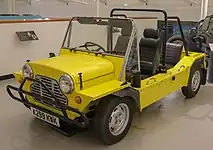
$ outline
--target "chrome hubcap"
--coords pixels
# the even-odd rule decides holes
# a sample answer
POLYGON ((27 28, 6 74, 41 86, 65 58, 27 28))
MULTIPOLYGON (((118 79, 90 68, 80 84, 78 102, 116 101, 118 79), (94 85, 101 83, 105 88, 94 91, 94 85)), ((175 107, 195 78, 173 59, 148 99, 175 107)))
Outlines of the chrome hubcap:
POLYGON ((110 133, 114 135, 115 136, 116 136, 122 133, 125 129, 127 125, 129 118, 129 107, 124 103, 122 103, 120 104, 113 109, 115 110, 113 110, 109 119, 109 129, 110 133))
POLYGON ((192 91, 196 91, 198 89, 200 82, 200 72, 198 71, 196 71, 193 76, 192 79, 191 87, 192 91))

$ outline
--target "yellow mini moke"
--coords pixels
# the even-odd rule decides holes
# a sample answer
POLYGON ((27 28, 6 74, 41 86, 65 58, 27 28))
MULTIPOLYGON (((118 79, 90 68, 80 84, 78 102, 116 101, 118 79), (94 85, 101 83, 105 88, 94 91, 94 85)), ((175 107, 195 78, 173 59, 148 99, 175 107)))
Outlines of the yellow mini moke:
POLYGON ((181 89, 183 94, 187 98, 192 98, 198 93, 200 86, 206 84, 206 55, 202 52, 194 52, 188 49, 184 37, 179 18, 177 17, 168 17, 166 12, 162 10, 150 9, 112 9, 110 18, 94 17, 74 17, 70 20, 60 53, 57 55, 51 54, 49 58, 33 61, 28 61, 22 66, 22 71, 13 73, 16 79, 20 84, 19 88, 8 84, 7 89, 10 96, 14 99, 22 103, 31 110, 32 114, 38 118, 58 128, 64 123, 81 128, 86 128, 91 124, 97 137, 100 140, 105 144, 109 145, 117 143, 126 136, 132 123, 134 112, 141 111, 146 107, 150 105, 171 93, 181 89), (164 16, 164 26, 160 30, 147 28, 142 31, 137 30, 135 20, 127 17, 121 17, 115 13, 122 11, 134 11, 162 13, 164 16), (177 19, 179 24, 182 37, 182 41, 170 43, 167 39, 167 19, 177 19), (143 31, 143 37, 139 36, 143 31), (14 92, 19 93, 18 97, 14 92))

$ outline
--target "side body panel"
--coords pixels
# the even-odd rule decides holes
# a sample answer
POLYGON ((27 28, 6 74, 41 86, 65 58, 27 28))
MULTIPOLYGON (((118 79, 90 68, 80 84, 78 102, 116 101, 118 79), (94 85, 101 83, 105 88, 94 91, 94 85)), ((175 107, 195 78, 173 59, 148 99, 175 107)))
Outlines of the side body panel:
MULTIPOLYGON (((166 96, 171 93, 178 90, 182 87, 187 85, 190 73, 190 71, 192 64, 198 60, 199 60, 205 57, 205 54, 197 53, 190 53, 190 56, 185 56, 181 59, 177 65, 167 71, 167 73, 161 73, 141 81, 142 86, 140 90, 140 98, 141 110, 146 107, 166 96)), ((203 64, 205 63, 203 59, 203 64)))
POLYGON ((14 72, 13 74, 16 80, 16 81, 20 83, 22 79, 22 71, 16 71, 18 72, 14 72))

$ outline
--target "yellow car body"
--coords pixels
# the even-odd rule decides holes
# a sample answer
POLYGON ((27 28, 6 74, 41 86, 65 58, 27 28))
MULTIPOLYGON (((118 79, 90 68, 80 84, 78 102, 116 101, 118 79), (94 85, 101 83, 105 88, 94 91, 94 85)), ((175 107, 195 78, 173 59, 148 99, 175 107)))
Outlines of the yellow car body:
MULTIPOLYGON (((186 56, 184 51, 181 59, 177 65, 167 71, 167 73, 161 73, 143 80, 141 80, 141 88, 137 88, 131 87, 130 83, 122 85, 123 82, 118 80, 122 67, 123 62, 124 64, 124 58, 115 56, 105 56, 99 55, 97 56, 93 53, 88 54, 87 52, 70 52, 69 49, 62 48, 59 56, 42 60, 34 61, 28 63, 33 69, 36 75, 37 74, 50 77, 58 81, 60 76, 64 74, 68 74, 72 76, 74 80, 75 86, 75 91, 71 94, 66 95, 68 98, 68 105, 75 108, 84 113, 88 113, 88 105, 93 101, 100 100, 104 97, 108 95, 113 94, 127 88, 132 88, 136 89, 139 93, 139 104, 140 112, 144 108, 150 105, 171 93, 178 90, 183 86, 187 86, 190 73, 191 66, 197 61, 202 59, 203 63, 203 68, 206 69, 205 57, 206 55, 202 53, 190 52, 190 56, 186 56), (79 72, 83 72, 83 88, 81 91, 80 88, 78 74, 79 72), (82 104, 77 104, 74 99, 79 96, 82 98, 82 104), (175 77, 176 78, 174 81, 171 79, 175 77), (76 64, 78 65, 71 65, 76 64)), ((27 99, 32 103, 39 106, 59 114, 62 115, 61 112, 53 108, 35 101, 31 96, 27 96, 27 99)), ((14 75, 19 83, 23 78, 22 73, 20 72, 15 72, 14 75)), ((30 92, 30 87, 31 81, 27 81, 23 89, 30 92)), ((79 115, 72 112, 67 111, 70 119, 73 119, 79 115)))
MULTIPOLYGON (((87 50, 89 46, 94 46, 93 44, 104 50, 102 46, 91 42, 87 45, 86 50, 81 50, 81 47, 70 48, 69 41, 66 45, 66 36, 70 40, 69 35, 71 35, 71 26, 72 20, 68 27, 63 46, 60 50, 59 55, 40 60, 25 62, 29 66, 34 75, 30 77, 25 77, 23 71, 15 72, 14 74, 15 78, 20 84, 19 88, 9 85, 7 87, 7 91, 12 98, 25 104, 28 108, 35 107, 43 111, 59 118, 66 122, 72 123, 73 121, 77 121, 78 125, 83 123, 83 127, 87 127, 88 123, 88 114, 95 112, 96 116, 95 127, 99 134, 99 138, 107 144, 113 144, 121 140, 126 134, 131 124, 131 119, 128 123, 124 120, 126 128, 122 127, 122 132, 118 133, 110 130, 114 130, 114 125, 112 128, 110 123, 115 125, 118 121, 123 122, 120 120, 115 120, 124 114, 124 109, 127 109, 127 118, 132 118, 133 106, 126 106, 129 105, 134 105, 134 109, 141 111, 146 107, 152 104, 171 93, 176 91, 184 87, 187 88, 192 80, 192 75, 195 63, 198 67, 201 75, 199 77, 200 84, 205 84, 206 78, 206 55, 201 52, 195 52, 182 50, 180 60, 173 66, 146 78, 138 78, 136 85, 134 83, 134 73, 131 77, 132 80, 127 80, 127 74, 125 69, 129 55, 130 57, 132 43, 136 32, 133 19, 116 19, 108 18, 109 23, 114 21, 116 27, 122 27, 125 22, 128 26, 131 33, 125 55, 116 55, 109 52, 97 52, 87 50), (73 84, 73 88, 72 92, 66 93, 61 91, 59 84, 59 80, 63 75, 68 75, 72 80, 73 84), (18 91, 20 98, 15 97, 12 93, 12 90, 18 91), (122 106, 117 108, 117 104, 122 106), (112 118, 114 114, 117 118, 112 118), (85 120, 82 122, 81 117, 85 120), (121 24, 117 23, 121 20, 121 24), (109 127, 105 125, 109 123, 109 127)), ((103 21, 103 18, 94 18, 80 17, 76 19, 80 22, 87 24, 104 25, 108 22, 103 21)), ((185 90, 185 96, 189 94, 186 88, 185 90)), ((199 87, 197 87, 198 89, 193 96, 197 94, 199 87)), ((125 43, 121 42, 122 47, 125 43)), ((139 54, 138 49, 136 50, 137 54, 139 54)))
MULTIPOLYGON (((88 112, 87 108, 90 103, 103 97, 113 93, 127 87, 127 85, 121 86, 122 82, 117 80, 120 74, 120 72, 124 59, 120 57, 106 56, 97 56, 93 53, 89 54, 85 52, 71 52, 67 49, 61 49, 59 56, 42 60, 34 61, 28 63, 33 68, 33 72, 40 75, 49 77, 58 81, 61 76, 65 74, 69 74, 74 80, 74 84, 75 89, 72 94, 67 94, 68 101, 68 105, 73 107, 86 114, 88 112), (80 90, 80 86, 78 74, 80 71, 83 75, 83 88, 84 89, 80 90), (77 104, 74 99, 79 96, 83 99, 81 104, 77 104)), ((53 108, 35 101, 33 97, 27 96, 29 102, 49 110, 61 115, 61 112, 53 108)), ((23 80, 22 71, 18 72, 15 72, 14 75, 17 81, 19 82, 23 80)), ((32 81, 27 81, 23 88, 25 90, 31 92, 30 87, 32 81)), ((74 119, 78 115, 74 113, 67 111, 68 115, 70 119, 74 119)))

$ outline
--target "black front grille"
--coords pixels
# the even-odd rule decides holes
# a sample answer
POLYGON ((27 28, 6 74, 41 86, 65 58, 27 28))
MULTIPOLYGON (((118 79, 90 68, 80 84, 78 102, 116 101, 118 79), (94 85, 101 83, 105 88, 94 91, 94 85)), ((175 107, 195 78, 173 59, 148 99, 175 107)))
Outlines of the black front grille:
MULTIPOLYGON (((66 97, 61 91, 57 81, 53 79, 43 76, 38 75, 37 74, 36 79, 42 82, 55 96, 60 102, 66 105, 67 105, 67 99, 66 97)), ((53 104, 54 98, 51 97, 51 93, 50 95, 47 90, 38 83, 37 82, 33 82, 31 86, 31 92, 39 95, 45 98, 45 100, 42 100, 34 97, 35 100, 46 105, 48 105, 50 106, 58 109, 60 107, 58 106, 53 104)))

